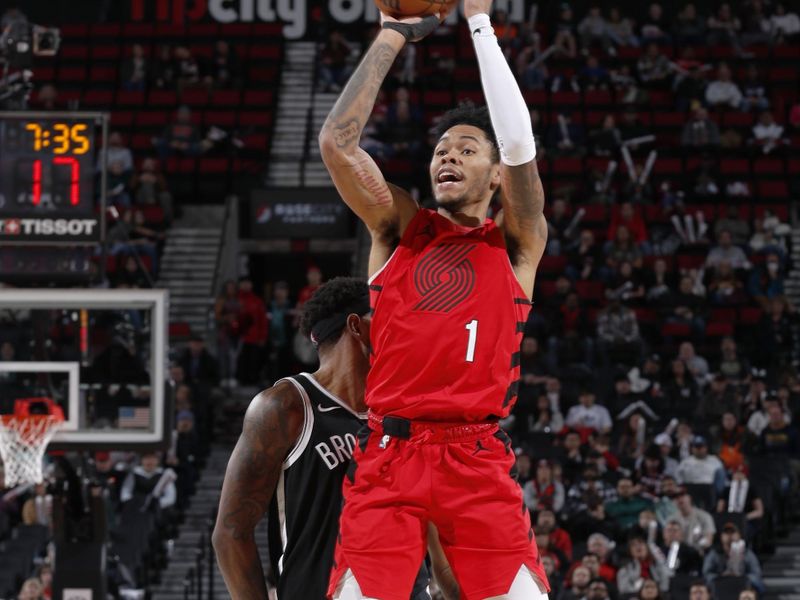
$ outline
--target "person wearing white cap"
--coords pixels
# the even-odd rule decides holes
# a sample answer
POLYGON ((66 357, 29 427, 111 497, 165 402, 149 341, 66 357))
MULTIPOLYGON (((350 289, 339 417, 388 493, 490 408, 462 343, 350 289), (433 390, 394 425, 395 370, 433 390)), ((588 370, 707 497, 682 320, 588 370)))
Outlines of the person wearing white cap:
POLYGON ((664 474, 676 477, 679 465, 678 461, 671 456, 673 445, 673 441, 669 434, 662 432, 655 437, 654 442, 659 448, 664 462, 664 474))

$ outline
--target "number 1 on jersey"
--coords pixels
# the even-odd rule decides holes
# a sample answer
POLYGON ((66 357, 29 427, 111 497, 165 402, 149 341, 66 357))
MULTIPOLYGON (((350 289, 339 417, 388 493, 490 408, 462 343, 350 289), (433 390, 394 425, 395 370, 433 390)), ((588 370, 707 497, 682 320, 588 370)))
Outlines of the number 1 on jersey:
POLYGON ((468 344, 466 355, 466 362, 474 362, 474 356, 477 337, 477 333, 478 323, 477 319, 474 319, 464 326, 469 331, 469 335, 468 344))

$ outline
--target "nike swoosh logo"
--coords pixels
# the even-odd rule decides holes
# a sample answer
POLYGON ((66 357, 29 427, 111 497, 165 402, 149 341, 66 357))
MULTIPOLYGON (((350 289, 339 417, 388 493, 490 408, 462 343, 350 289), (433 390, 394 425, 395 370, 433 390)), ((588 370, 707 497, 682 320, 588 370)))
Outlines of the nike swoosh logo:
POLYGON ((319 412, 329 412, 335 410, 343 408, 335 405, 333 406, 324 407, 320 405, 316 405, 319 412))

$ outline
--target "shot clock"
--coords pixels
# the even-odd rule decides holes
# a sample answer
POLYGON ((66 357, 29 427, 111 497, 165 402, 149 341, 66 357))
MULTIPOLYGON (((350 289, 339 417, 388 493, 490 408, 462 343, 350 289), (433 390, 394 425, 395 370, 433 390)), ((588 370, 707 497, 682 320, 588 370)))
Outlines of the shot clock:
POLYGON ((104 189, 105 172, 96 173, 95 166, 106 162, 97 160, 107 134, 107 115, 99 113, 64 113, 0 112, 0 244, 69 242, 74 243, 94 243, 102 240, 104 195, 96 192, 104 189))

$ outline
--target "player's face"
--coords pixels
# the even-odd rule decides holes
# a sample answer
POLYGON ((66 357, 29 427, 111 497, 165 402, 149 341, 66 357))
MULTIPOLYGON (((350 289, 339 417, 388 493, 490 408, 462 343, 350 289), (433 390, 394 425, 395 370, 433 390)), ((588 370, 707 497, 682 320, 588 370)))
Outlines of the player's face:
POLYGON ((439 206, 451 212, 460 212, 468 205, 487 201, 499 185, 499 164, 493 161, 493 150, 483 131, 477 127, 469 125, 457 125, 450 128, 440 139, 435 147, 430 167, 431 184, 435 200, 439 206))

